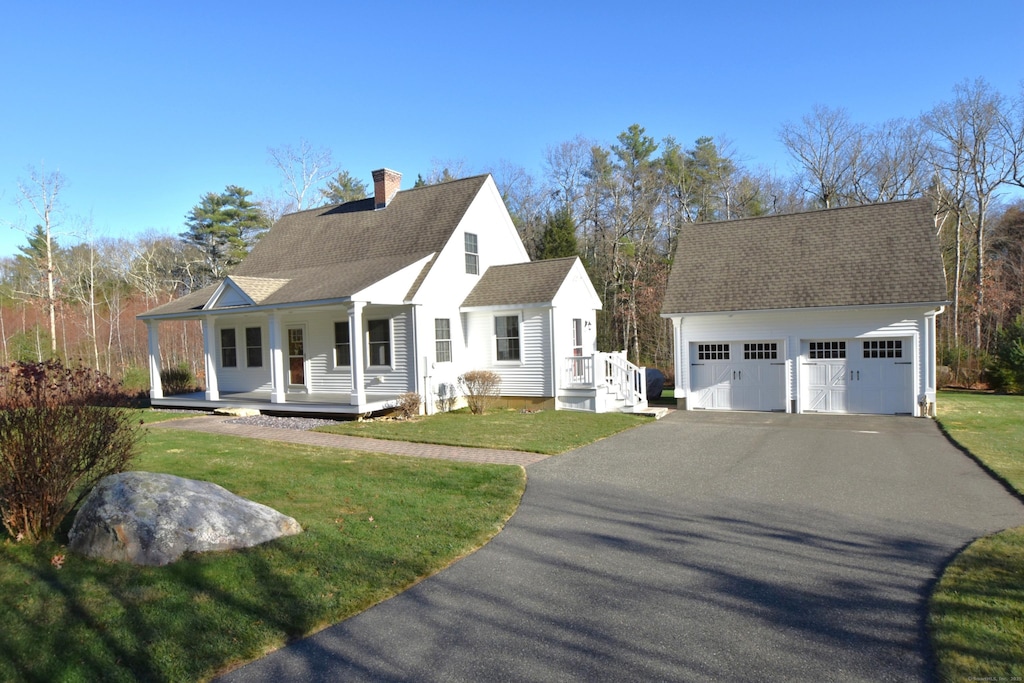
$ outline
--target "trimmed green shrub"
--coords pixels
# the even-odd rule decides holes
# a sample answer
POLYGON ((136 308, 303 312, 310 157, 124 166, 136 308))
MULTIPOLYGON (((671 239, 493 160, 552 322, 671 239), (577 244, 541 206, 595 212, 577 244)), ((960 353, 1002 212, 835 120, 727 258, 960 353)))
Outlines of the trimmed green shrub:
POLYGON ((123 471, 136 454, 141 427, 131 412, 125 409, 127 399, 116 382, 103 373, 85 367, 69 368, 54 360, 41 363, 17 362, 0 369, 0 516, 7 532, 17 540, 37 541, 51 538, 62 521, 103 477, 123 471))
POLYGON ((169 368, 162 368, 160 372, 163 395, 167 396, 179 394, 190 393, 198 390, 198 384, 195 377, 187 363, 183 363, 169 368))

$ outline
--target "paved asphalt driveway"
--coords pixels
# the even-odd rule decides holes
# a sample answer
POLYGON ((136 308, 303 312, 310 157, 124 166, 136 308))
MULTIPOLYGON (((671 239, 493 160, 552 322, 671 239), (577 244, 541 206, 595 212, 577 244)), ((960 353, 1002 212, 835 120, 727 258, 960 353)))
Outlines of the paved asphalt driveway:
POLYGON ((926 596, 945 563, 973 538, 1024 522, 1024 507, 944 439, 933 422, 915 418, 678 412, 662 420, 529 467, 526 497, 505 530, 484 548, 402 594, 344 622, 225 676, 223 681, 917 681, 934 677, 923 624, 926 596))

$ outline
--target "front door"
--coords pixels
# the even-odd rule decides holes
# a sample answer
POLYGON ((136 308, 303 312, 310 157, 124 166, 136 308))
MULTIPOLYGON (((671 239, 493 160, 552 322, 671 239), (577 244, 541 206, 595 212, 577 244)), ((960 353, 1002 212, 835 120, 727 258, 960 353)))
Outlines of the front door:
POLYGON ((305 365, 304 342, 304 328, 300 327, 291 327, 287 329, 288 345, 289 384, 293 386, 305 386, 305 365))

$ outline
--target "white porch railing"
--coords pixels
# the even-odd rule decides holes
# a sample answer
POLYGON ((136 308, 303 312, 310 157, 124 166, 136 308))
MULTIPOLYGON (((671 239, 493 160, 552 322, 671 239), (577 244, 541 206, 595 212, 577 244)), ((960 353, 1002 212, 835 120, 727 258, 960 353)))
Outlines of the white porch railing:
POLYGON ((602 388, 612 392, 625 408, 646 408, 647 404, 645 368, 636 366, 627 360, 625 351, 609 353, 598 352, 592 356, 572 356, 565 358, 563 374, 563 385, 568 388, 602 388))

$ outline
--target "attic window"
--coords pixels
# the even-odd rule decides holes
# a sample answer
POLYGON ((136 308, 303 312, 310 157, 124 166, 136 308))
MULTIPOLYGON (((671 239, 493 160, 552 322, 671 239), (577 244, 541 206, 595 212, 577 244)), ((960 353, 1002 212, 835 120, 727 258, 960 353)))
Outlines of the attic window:
POLYGON ((465 233, 465 265, 467 274, 479 274, 478 238, 476 234, 470 233, 465 233))

